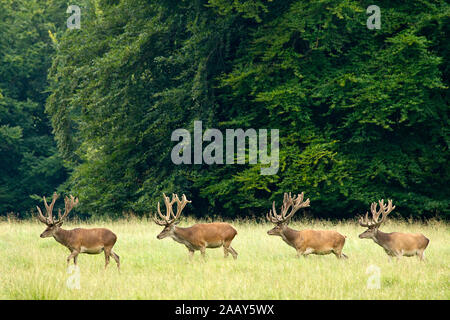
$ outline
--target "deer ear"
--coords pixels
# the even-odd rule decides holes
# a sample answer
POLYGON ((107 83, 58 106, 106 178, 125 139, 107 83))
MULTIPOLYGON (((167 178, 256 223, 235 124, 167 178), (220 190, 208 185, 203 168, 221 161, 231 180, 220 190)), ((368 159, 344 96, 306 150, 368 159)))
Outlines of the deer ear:
POLYGON ((57 227, 61 227, 63 225, 64 221, 62 221, 56 224, 57 227))
POLYGON ((179 219, 178 221, 176 221, 172 224, 174 225, 178 225, 180 223, 179 219))

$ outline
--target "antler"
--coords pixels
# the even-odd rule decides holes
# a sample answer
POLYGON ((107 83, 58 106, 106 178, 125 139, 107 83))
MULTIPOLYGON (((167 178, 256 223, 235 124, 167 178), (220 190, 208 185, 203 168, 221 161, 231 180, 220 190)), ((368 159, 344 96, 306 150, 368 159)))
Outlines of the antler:
POLYGON ((281 213, 279 216, 276 212, 275 205, 275 200, 273 203, 272 210, 270 210, 266 217, 270 222, 277 224, 285 222, 289 220, 297 210, 298 211, 300 208, 309 207, 310 202, 309 198, 305 201, 303 201, 304 197, 304 192, 292 198, 291 193, 284 193, 283 204, 281 208, 281 213), (292 207, 291 211, 287 214, 290 207, 292 207))
POLYGON ((177 212, 175 216, 173 213, 173 211, 171 211, 172 217, 173 217, 173 221, 176 221, 179 217, 181 213, 186 205, 187 204, 192 202, 188 200, 187 199, 184 193, 182 196, 182 197, 181 201, 176 194, 173 194, 172 197, 172 201, 174 201, 174 198, 177 203, 177 212))
POLYGON ((53 223, 55 224, 59 223, 64 220, 72 209, 79 203, 79 199, 78 198, 74 198, 71 194, 70 197, 70 198, 66 196, 64 199, 65 205, 65 211, 63 215, 61 217, 61 211, 59 208, 58 213, 58 220, 57 220, 53 223))
POLYGON ((366 214, 364 218, 362 217, 359 218, 359 224, 364 227, 371 228, 377 228, 385 221, 388 214, 396 208, 392 204, 392 200, 388 200, 388 204, 384 204, 384 199, 378 201, 380 208, 377 212, 377 208, 378 204, 374 201, 371 205, 371 209, 372 219, 369 219, 367 211, 366 214), (380 221, 377 220, 382 213, 382 217, 380 221))
POLYGON ((59 196, 58 195, 55 191, 52 198, 52 201, 50 205, 48 205, 45 195, 43 198, 47 216, 45 218, 39 206, 37 206, 38 212, 38 218, 39 220, 47 225, 53 224, 53 218, 52 213, 54 205, 59 196))
POLYGON ((156 214, 153 218, 156 224, 163 226, 167 225, 169 220, 170 220, 170 214, 172 209, 172 205, 173 203, 169 201, 169 198, 163 193, 164 200, 166 208, 166 215, 163 215, 160 210, 160 203, 158 202, 157 208, 157 212, 161 219, 157 219, 156 214))
POLYGON ((161 226, 167 226, 175 222, 179 217, 182 211, 187 203, 191 203, 191 201, 187 200, 186 196, 183 193, 181 201, 176 194, 172 194, 172 198, 171 202, 169 198, 163 193, 166 209, 166 213, 164 216, 160 211, 160 204, 158 201, 157 212, 161 219, 157 219, 156 214, 153 218, 155 223, 161 226), (177 202, 177 213, 174 215, 172 207, 175 202, 177 202))

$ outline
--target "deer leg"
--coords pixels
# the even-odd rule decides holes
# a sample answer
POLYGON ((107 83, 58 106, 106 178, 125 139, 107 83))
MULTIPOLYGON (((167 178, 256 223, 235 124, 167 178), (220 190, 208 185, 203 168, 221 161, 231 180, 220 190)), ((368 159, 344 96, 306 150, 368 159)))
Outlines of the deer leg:
POLYGON ((341 253, 337 253, 333 251, 333 252, 337 259, 342 259, 343 258, 341 253))
POLYGON ((333 252, 338 259, 347 259, 348 257, 344 254, 342 252, 342 248, 338 249, 333 249, 333 252))
POLYGON ((113 256, 113 258, 115 261, 117 265, 119 272, 120 270, 120 258, 112 249, 110 255, 112 258, 113 256))
POLYGON ((422 250, 420 251, 418 256, 419 256, 420 261, 424 261, 425 259, 425 254, 424 250, 422 250))
POLYGON ((206 252, 206 247, 202 246, 204 247, 200 247, 200 251, 202 256, 204 260, 206 259, 205 250, 206 252))
POLYGON ((111 252, 111 248, 104 248, 105 262, 105 266, 104 268, 106 269, 110 261, 111 252))
POLYGON ((230 246, 229 245, 229 250, 232 255, 234 260, 236 260, 238 255, 238 253, 230 246))
POLYGON ((231 247, 231 241, 224 243, 224 250, 225 258, 228 257, 228 253, 231 253, 233 257, 233 259, 237 259, 237 255, 238 255, 236 251, 231 247))
POLYGON ((224 244, 223 250, 224 248, 224 258, 227 258, 229 254, 229 250, 224 244))
POLYGON ((77 250, 73 250, 69 256, 68 256, 67 260, 67 264, 69 264, 71 259, 73 258, 74 259, 74 263, 76 264, 76 260, 79 253, 77 250))
POLYGON ((192 260, 194 255, 194 253, 195 251, 191 249, 188 248, 189 252, 188 250, 189 255, 189 259, 192 260))
POLYGON ((333 249, 332 251, 336 257, 336 258, 341 259, 342 259, 342 249, 333 249))
POLYGON ((297 249, 297 257, 303 256, 305 258, 310 254, 314 252, 315 251, 311 248, 306 248, 304 251, 302 248, 298 248, 300 249, 297 249))

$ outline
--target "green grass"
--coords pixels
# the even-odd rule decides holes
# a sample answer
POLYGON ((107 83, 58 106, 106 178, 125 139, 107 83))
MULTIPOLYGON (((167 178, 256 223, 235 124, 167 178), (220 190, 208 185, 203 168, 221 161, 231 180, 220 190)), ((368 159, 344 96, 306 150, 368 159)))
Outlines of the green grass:
MULTIPOLYGON (((337 260, 334 255, 321 256, 311 255, 306 258, 297 259, 295 250, 284 243, 281 238, 268 236, 266 232, 272 225, 252 222, 231 222, 239 232, 232 244, 239 254, 236 262, 230 257, 223 259, 223 249, 208 249, 206 262, 201 259, 199 252, 189 262, 187 248, 171 239, 157 240, 156 236, 162 229, 150 221, 133 219, 129 221, 80 223, 67 223, 63 228, 70 229, 76 227, 106 227, 114 231, 119 237, 114 249, 121 258, 121 274, 117 272, 116 264, 112 259, 108 269, 104 270, 104 255, 80 255, 78 261, 81 273, 81 290, 67 289, 66 283, 68 276, 65 260, 70 252, 52 238, 40 239, 39 235, 44 229, 43 225, 36 222, 0 222, 0 299, 450 299, 450 293, 450 231, 449 224, 433 221, 423 224, 389 221, 381 229, 385 231, 421 232, 430 239, 425 262, 421 262, 415 257, 390 261, 384 251, 371 240, 361 240, 357 237, 364 229, 352 222, 335 223, 322 221, 298 221, 290 224, 294 228, 333 229, 347 236, 344 252, 349 256, 349 260, 337 260), (369 275, 365 272, 370 264, 381 268, 381 289, 366 289, 369 275)), ((194 221, 182 221, 181 226, 189 226, 194 221)))

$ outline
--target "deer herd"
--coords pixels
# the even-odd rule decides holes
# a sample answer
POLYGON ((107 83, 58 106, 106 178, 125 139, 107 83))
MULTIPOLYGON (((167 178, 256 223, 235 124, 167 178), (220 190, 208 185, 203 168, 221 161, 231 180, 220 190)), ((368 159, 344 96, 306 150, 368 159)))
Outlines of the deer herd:
MULTIPOLYGON (((211 223, 201 223, 185 228, 177 226, 181 213, 187 204, 191 203, 184 194, 180 200, 177 194, 173 194, 171 199, 163 194, 166 212, 162 215, 158 201, 157 212, 153 218, 154 222, 165 228, 157 235, 157 239, 163 239, 169 237, 187 247, 191 259, 197 249, 204 258, 206 248, 216 248, 223 247, 225 257, 231 254, 233 258, 237 259, 238 254, 231 244, 237 232, 230 224, 221 222, 211 223), (176 203, 176 214, 172 208, 176 203)), ((290 193, 284 193, 284 198, 279 215, 276 210, 274 200, 272 208, 266 215, 267 220, 276 225, 267 234, 281 237, 287 244, 295 249, 298 257, 311 254, 324 255, 332 253, 339 259, 345 259, 349 258, 342 252, 347 237, 333 230, 295 230, 288 227, 289 221, 298 209, 310 207, 310 199, 304 200, 304 192, 293 197, 290 193)), ((63 214, 58 209, 58 219, 54 220, 52 212, 58 195, 54 193, 51 204, 43 197, 46 213, 45 217, 38 206, 38 219, 47 226, 40 238, 51 237, 69 249, 70 254, 67 258, 68 265, 72 259, 76 266, 79 253, 98 254, 104 251, 106 268, 112 256, 120 271, 120 257, 112 250, 118 237, 111 231, 105 228, 94 228, 90 229, 80 228, 65 230, 60 227, 69 213, 78 203, 78 198, 71 197, 65 197, 65 210, 63 214)), ((362 239, 371 239, 383 248, 389 257, 418 256, 420 260, 424 260, 424 252, 430 240, 421 234, 392 232, 386 233, 379 230, 380 225, 386 221, 387 215, 395 209, 390 199, 386 205, 383 200, 371 204, 371 217, 367 214, 359 219, 359 224, 368 229, 358 236, 362 239)))

